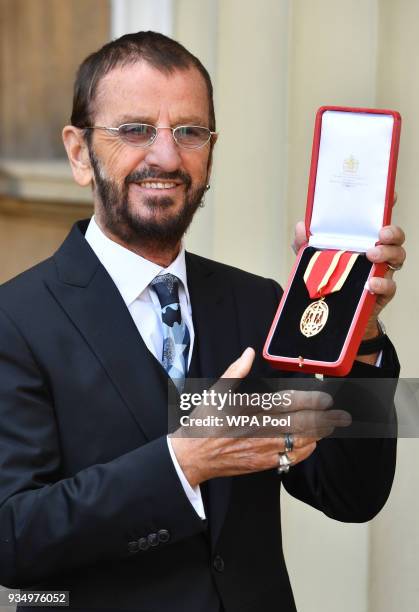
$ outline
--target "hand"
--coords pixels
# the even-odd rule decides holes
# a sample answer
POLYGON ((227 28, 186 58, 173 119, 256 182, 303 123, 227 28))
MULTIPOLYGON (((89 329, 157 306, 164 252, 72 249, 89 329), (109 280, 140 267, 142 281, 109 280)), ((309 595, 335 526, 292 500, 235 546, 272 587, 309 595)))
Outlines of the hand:
MULTIPOLYGON (((211 478, 238 475, 270 469, 278 467, 278 454, 285 451, 284 436, 277 433, 282 430, 275 426, 270 430, 269 437, 251 437, 251 431, 243 427, 233 430, 224 430, 229 437, 223 437, 223 430, 215 437, 188 437, 194 434, 181 428, 171 435, 172 447, 179 463, 191 487, 211 478)), ((294 391, 292 397, 292 403, 281 411, 291 415, 291 427, 285 430, 294 434, 294 450, 288 453, 293 465, 307 458, 314 450, 319 439, 332 433, 336 426, 348 426, 351 421, 348 413, 338 410, 328 410, 332 404, 332 398, 326 393, 314 391, 294 391)), ((222 388, 225 393, 227 383, 230 389, 237 384, 237 380, 245 378, 250 371, 254 358, 254 349, 248 348, 226 371, 213 388, 222 388), (228 384, 227 379, 235 379, 228 384)), ((208 406, 198 406, 190 416, 201 418, 209 415, 208 406)))
MULTIPOLYGON (((402 229, 394 225, 390 225, 382 228, 379 233, 379 239, 381 244, 368 250, 366 254, 368 259, 372 262, 377 263, 386 263, 396 268, 402 267, 407 254, 402 246, 405 240, 405 235, 402 229)), ((374 277, 370 279, 369 286, 371 291, 377 295, 377 299, 373 313, 369 320, 364 339, 368 339, 377 335, 377 317, 384 307, 389 303, 396 293, 396 285, 393 279, 395 270, 389 267, 383 278, 374 277)))

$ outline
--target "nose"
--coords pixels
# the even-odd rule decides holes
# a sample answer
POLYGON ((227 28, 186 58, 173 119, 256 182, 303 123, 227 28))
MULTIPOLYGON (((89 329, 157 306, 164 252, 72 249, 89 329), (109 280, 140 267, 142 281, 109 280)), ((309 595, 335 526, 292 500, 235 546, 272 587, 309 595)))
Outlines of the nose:
POLYGON ((160 128, 158 130, 156 138, 152 145, 147 148, 147 152, 145 158, 145 162, 150 166, 158 167, 167 172, 172 172, 178 170, 181 164, 181 158, 179 148, 174 139, 172 131, 170 128, 160 128))

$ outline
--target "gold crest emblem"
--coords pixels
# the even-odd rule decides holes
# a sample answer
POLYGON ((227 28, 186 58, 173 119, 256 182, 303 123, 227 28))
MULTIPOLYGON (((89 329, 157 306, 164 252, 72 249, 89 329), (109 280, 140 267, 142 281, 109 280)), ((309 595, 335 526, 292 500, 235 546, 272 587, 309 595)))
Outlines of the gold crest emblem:
POLYGON ((359 161, 352 155, 351 155, 343 161, 343 171, 347 173, 355 174, 358 170, 359 166, 359 161))

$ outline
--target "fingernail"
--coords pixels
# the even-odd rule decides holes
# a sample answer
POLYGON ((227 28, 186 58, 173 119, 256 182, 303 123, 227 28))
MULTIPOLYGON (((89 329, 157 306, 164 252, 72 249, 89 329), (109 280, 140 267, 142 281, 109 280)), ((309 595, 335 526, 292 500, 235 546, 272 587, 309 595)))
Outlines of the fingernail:
POLYGON ((371 283, 369 279, 367 282, 367 288, 370 294, 374 295, 375 293, 372 287, 371 288, 371 283))
POLYGON ((351 416, 347 413, 344 413, 338 418, 340 426, 347 426, 351 425, 352 421, 352 420, 351 416))
POLYGON ((352 420, 351 416, 347 413, 343 411, 333 411, 327 415, 327 421, 332 424, 336 426, 347 426, 351 424, 352 420))
POLYGON ((333 404, 333 400, 331 396, 325 393, 321 393, 319 400, 319 403, 322 408, 328 408, 332 406, 333 404))
POLYGON ((392 230, 388 229, 384 229, 383 231, 382 229, 382 237, 386 240, 390 240, 393 238, 393 234, 392 230))
POLYGON ((373 259, 378 259, 380 256, 380 249, 376 247, 375 247, 371 249, 370 249, 368 253, 369 257, 373 259))

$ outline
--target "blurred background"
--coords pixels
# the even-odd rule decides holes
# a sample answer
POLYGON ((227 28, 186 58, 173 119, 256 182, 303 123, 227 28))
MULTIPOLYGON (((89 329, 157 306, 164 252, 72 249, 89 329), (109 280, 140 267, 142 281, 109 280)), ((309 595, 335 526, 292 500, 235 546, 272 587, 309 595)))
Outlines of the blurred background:
MULTIPOLYGON (((0 281, 4 281, 51 254, 61 242, 74 221, 92 214, 90 190, 82 190, 73 183, 61 139, 61 128, 69 121, 74 73, 82 58, 111 38, 140 29, 159 30, 179 40, 204 62, 214 81, 218 138, 212 184, 204 209, 199 211, 187 238, 187 249, 285 283, 294 258, 290 247, 295 223, 304 216, 314 117, 319 105, 335 105, 390 108, 401 112, 403 123, 397 183, 398 200, 393 219, 407 231, 408 262, 397 276, 398 295, 382 317, 401 357, 403 377, 417 377, 419 291, 416 273, 419 251, 419 207, 419 1, 413 0, 174 0, 0 0, 0 281)), ((299 612, 412 612, 418 609, 419 525, 418 440, 400 440, 397 473, 391 497, 382 513, 368 525, 346 525, 335 522, 283 494, 285 552, 299 612)))

